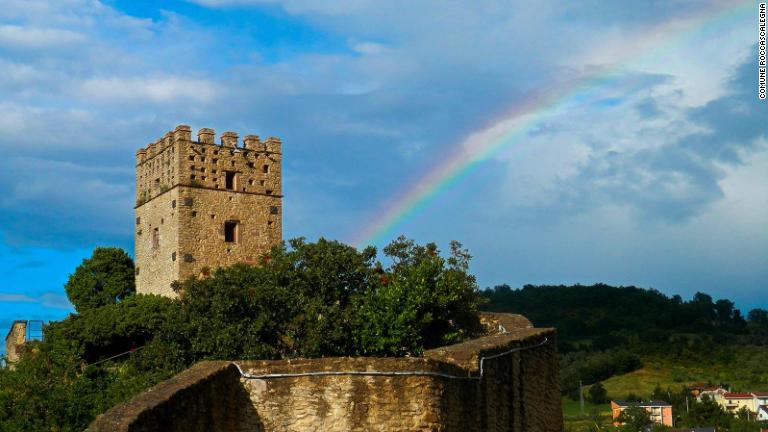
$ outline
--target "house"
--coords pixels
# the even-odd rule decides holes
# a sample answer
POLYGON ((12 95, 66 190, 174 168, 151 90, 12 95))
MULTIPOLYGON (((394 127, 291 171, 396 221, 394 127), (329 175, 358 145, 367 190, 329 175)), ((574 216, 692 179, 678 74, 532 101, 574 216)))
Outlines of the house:
POLYGON ((756 417, 758 421, 768 421, 768 405, 760 405, 757 410, 757 415, 756 417))
POLYGON ((752 393, 747 393, 729 392, 723 394, 721 406, 729 412, 736 413, 743 408, 747 409, 751 412, 755 412, 754 401, 754 397, 752 393))
POLYGON ((622 412, 631 407, 637 407, 644 408, 650 415, 651 422, 667 426, 673 426, 672 407, 669 403, 659 400, 654 400, 646 402, 623 401, 618 400, 616 401, 611 401, 611 406, 613 422, 614 426, 618 426, 622 424, 618 419, 622 412))
POLYGON ((697 401, 702 402, 705 396, 723 406, 723 395, 729 391, 721 386, 709 386, 701 389, 696 397, 697 401))
POLYGON ((756 412, 759 406, 768 405, 768 392, 750 392, 753 396, 754 400, 753 401, 753 411, 756 412))

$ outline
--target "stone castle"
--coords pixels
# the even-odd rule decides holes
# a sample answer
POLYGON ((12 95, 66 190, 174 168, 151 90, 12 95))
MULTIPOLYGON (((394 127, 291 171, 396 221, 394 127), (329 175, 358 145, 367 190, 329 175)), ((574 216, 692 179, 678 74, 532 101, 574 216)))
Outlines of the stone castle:
POLYGON ((282 239, 281 141, 273 136, 262 142, 258 136, 248 134, 239 147, 237 133, 224 131, 217 145, 213 129, 201 128, 193 142, 190 126, 180 125, 157 141, 137 151, 136 170, 135 245, 136 285, 138 293, 176 296, 170 285, 175 281, 206 274, 215 268, 240 262, 257 263, 259 258, 282 239))
MULTIPOLYGON (((558 432, 563 431, 555 329, 534 327, 524 316, 484 313, 480 317, 488 332, 483 336, 454 345, 426 351, 422 357, 390 358, 332 358, 201 362, 100 415, 87 430, 91 432, 180 432, 199 431, 226 432, 363 431, 558 432)), ((236 133, 224 132, 216 145, 212 129, 201 129, 193 142, 189 126, 179 126, 158 141, 137 151, 135 251, 137 292, 174 296, 172 281, 204 276, 214 268, 239 262, 256 263, 271 246, 281 241, 281 141, 273 137, 261 142, 257 136, 247 136, 239 147, 236 133)))

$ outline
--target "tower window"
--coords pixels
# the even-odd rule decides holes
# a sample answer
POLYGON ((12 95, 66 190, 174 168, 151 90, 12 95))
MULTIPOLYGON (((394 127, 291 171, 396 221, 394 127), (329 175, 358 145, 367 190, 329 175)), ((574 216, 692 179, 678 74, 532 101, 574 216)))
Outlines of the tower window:
POLYGON ((262 166, 262 172, 265 173, 269 173, 269 166, 270 165, 266 164, 262 166))
POLYGON ((158 249, 160 245, 160 237, 159 228, 155 228, 153 229, 152 240, 152 245, 153 249, 158 249))
POLYGON ((238 243, 238 229, 239 221, 226 221, 224 224, 224 237, 225 242, 234 243, 238 243))
POLYGON ((233 190, 237 188, 236 181, 236 172, 228 171, 226 172, 225 173, 225 188, 229 190, 233 190))
POLYGON ((270 214, 275 215, 279 213, 278 207, 276 206, 271 206, 270 209, 270 214))

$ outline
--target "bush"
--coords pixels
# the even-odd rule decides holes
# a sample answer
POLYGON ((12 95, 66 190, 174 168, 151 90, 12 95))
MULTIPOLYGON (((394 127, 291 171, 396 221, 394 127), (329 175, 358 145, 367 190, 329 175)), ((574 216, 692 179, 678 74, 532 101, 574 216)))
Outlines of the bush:
POLYGON ((608 398, 606 389, 603 386, 601 382, 597 382, 590 387, 588 393, 590 403, 591 402, 594 404, 603 404, 608 402, 608 398))
POLYGON ((105 248, 101 247, 94 249, 91 259, 85 259, 81 265, 77 267, 74 273, 70 275, 65 287, 68 298, 78 312, 83 312, 87 310, 116 303, 135 293, 134 268, 133 261, 126 252, 118 248, 105 248))

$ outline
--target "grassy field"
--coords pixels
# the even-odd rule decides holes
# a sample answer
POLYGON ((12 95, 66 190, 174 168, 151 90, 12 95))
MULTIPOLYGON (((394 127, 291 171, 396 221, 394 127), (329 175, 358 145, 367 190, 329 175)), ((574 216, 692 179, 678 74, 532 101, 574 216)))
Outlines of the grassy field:
POLYGON ((624 398, 630 393, 643 397, 647 397, 657 385, 665 390, 669 388, 673 391, 678 391, 690 384, 697 382, 709 382, 717 384, 722 383, 727 384, 735 391, 768 391, 768 347, 743 346, 734 348, 733 357, 722 363, 692 362, 684 366, 672 363, 664 359, 652 358, 644 360, 644 367, 636 371, 612 377, 604 381, 603 384, 611 398, 624 398))
MULTIPOLYGON (((567 417, 571 417, 575 418, 580 416, 580 410, 579 401, 573 401, 567 397, 563 397, 562 400, 563 414, 567 417)), ((602 413, 610 413, 610 404, 595 405, 585 400, 584 407, 584 413, 587 415, 594 411, 602 413)))
POLYGON ((646 397, 651 394, 658 385, 663 389, 669 387, 674 391, 678 391, 687 385, 697 381, 696 378, 686 377, 690 379, 680 382, 676 382, 673 372, 674 368, 657 361, 651 360, 646 360, 645 366, 641 369, 622 375, 612 377, 602 382, 608 394, 609 398, 616 399, 624 399, 628 394, 632 393, 641 397, 646 397))
POLYGON ((584 406, 584 415, 580 415, 580 406, 579 401, 573 401, 567 397, 562 397, 562 405, 566 430, 571 431, 583 431, 596 430, 595 423, 602 427, 610 423, 610 405, 606 404, 596 405, 585 401, 584 406))
MULTIPOLYGON (((739 346, 733 348, 732 357, 715 362, 710 359, 705 359, 699 362, 692 360, 683 365, 674 363, 662 358, 644 358, 644 367, 630 373, 614 376, 602 382, 607 391, 609 399, 624 399, 630 393, 646 399, 657 386, 676 392, 693 383, 698 382, 727 383, 734 391, 768 391, 768 347, 752 346, 739 346)), ((585 401, 584 415, 580 414, 579 402, 565 397, 561 401, 567 431, 579 431, 596 430, 595 423, 607 426, 610 422, 610 408, 609 404, 595 405, 585 401)))

